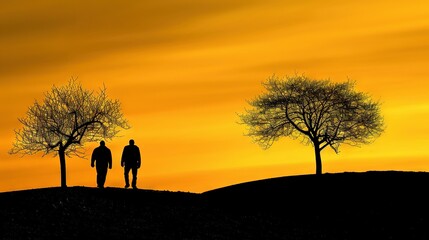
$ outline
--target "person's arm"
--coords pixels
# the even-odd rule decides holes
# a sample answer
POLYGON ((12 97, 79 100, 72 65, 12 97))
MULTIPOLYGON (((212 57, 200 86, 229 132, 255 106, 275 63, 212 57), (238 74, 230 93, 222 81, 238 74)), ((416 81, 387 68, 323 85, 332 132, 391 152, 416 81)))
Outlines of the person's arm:
POLYGON ((109 169, 112 169, 112 155, 110 149, 109 149, 108 153, 109 151, 108 161, 109 169))
POLYGON ((91 167, 94 167, 94 163, 96 159, 96 150, 94 150, 91 157, 91 167))
POLYGON ((140 152, 138 147, 136 147, 137 151, 136 149, 137 155, 137 168, 140 168, 141 164, 141 157, 140 152))
POLYGON ((121 158, 121 167, 124 167, 125 159, 125 149, 127 148, 124 147, 121 158))

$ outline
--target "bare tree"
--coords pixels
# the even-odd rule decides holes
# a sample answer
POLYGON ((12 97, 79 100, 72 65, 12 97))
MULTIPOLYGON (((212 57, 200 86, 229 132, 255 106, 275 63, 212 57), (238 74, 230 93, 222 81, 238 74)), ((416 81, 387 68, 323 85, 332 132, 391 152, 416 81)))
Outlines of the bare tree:
POLYGON ((66 187, 66 156, 75 155, 79 157, 83 157, 83 147, 86 142, 97 141, 104 139, 111 139, 119 132, 119 128, 128 129, 129 125, 123 117, 119 101, 109 99, 104 86, 97 92, 86 90, 76 80, 72 79, 66 86, 58 87, 54 85, 50 92, 45 93, 45 97, 42 103, 35 101, 34 105, 29 108, 25 117, 19 119, 23 126, 22 129, 15 130, 16 138, 12 148, 9 152, 11 154, 22 153, 23 155, 34 154, 42 151, 44 156, 51 153, 59 156, 61 173, 61 187, 66 187))
POLYGON ((321 151, 329 146, 338 154, 340 144, 349 144, 355 146, 369 143, 383 132, 383 119, 380 114, 379 103, 372 101, 367 94, 353 91, 354 83, 350 81, 339 83, 334 83, 327 80, 313 80, 305 76, 297 76, 280 78, 272 75, 263 85, 267 92, 250 101, 251 109, 246 109, 244 114, 240 114, 241 121, 249 126, 247 135, 251 137, 265 149, 269 148, 274 142, 283 136, 288 136, 294 139, 299 139, 305 144, 310 144, 314 147, 316 164, 316 174, 322 174, 321 151))

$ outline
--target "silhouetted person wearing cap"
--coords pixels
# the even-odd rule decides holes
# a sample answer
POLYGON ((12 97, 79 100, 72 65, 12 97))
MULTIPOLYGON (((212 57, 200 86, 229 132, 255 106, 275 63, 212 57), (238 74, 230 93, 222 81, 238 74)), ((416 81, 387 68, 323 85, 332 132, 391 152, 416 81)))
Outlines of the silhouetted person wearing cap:
POLYGON ((130 139, 132 140, 129 140, 129 145, 125 146, 123 150, 121 161, 121 166, 124 167, 125 188, 127 188, 130 186, 129 181, 129 172, 131 169, 133 178, 132 181, 132 185, 133 189, 137 189, 137 171, 140 167, 141 163, 141 158, 139 148, 135 145, 134 144, 134 140, 130 139))
POLYGON ((94 162, 95 162, 97 173, 97 187, 100 188, 104 188, 104 186, 108 169, 112 169, 112 157, 110 149, 105 146, 105 142, 104 141, 100 141, 100 146, 94 149, 91 159, 91 167, 94 167, 94 162))

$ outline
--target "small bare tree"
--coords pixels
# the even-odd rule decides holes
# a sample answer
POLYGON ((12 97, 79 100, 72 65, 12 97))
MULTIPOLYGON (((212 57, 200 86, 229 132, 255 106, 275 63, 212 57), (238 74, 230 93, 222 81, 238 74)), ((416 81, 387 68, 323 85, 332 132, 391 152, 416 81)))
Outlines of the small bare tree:
POLYGON ((304 76, 298 76, 281 78, 273 76, 263 83, 267 92, 250 101, 251 109, 240 115, 242 122, 248 125, 249 130, 247 135, 251 137, 265 149, 269 148, 274 142, 283 136, 288 136, 294 139, 299 139, 305 144, 310 144, 314 147, 316 163, 316 174, 322 174, 321 151, 329 145, 337 154, 341 143, 357 146, 369 143, 383 132, 383 120, 379 108, 379 103, 372 101, 368 95, 353 90, 354 83, 349 81, 341 83, 333 83, 327 80, 313 80, 304 76))
POLYGON ((22 153, 23 155, 34 154, 42 151, 44 156, 51 153, 59 156, 61 173, 61 187, 67 187, 66 182, 66 156, 75 155, 79 157, 83 157, 83 147, 86 142, 97 141, 104 139, 111 139, 119 132, 119 128, 128 129, 129 125, 123 117, 119 101, 109 99, 106 93, 106 87, 101 88, 98 93, 84 89, 76 80, 72 79, 66 86, 58 87, 54 85, 50 92, 45 93, 45 97, 42 103, 35 101, 34 105, 29 108, 25 117, 19 119, 23 126, 22 129, 15 130, 16 138, 12 148, 9 153, 11 154, 22 153))

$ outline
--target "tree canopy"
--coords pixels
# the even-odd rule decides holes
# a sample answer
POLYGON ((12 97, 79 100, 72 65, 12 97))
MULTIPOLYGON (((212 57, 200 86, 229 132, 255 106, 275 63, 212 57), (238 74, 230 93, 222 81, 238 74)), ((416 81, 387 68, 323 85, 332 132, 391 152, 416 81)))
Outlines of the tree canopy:
POLYGON ((263 85, 267 91, 249 102, 252 108, 246 109, 244 114, 240 115, 241 121, 249 127, 247 135, 251 137, 265 149, 269 148, 273 143, 281 137, 286 136, 296 139, 300 139, 304 144, 310 144, 314 146, 316 157, 316 173, 321 175, 321 159, 320 152, 328 146, 338 153, 341 144, 347 144, 356 146, 369 143, 381 134, 383 130, 383 119, 380 113, 380 104, 372 100, 368 94, 354 91, 354 82, 350 81, 338 83, 327 80, 314 80, 305 76, 281 77, 271 76, 263 85))
POLYGON ((113 100, 108 98, 105 86, 96 92, 90 90, 84 89, 80 83, 73 79, 66 85, 58 87, 54 85, 50 92, 45 93, 44 100, 40 103, 37 101, 29 108, 25 117, 19 118, 22 128, 15 131, 16 139, 10 152, 12 154, 20 153, 24 154, 34 154, 41 151, 45 155, 51 153, 58 154, 60 159, 62 182, 61 186, 66 186, 65 175, 65 155, 69 156, 72 155, 83 156, 83 147, 86 142, 98 141, 102 139, 111 139, 118 133, 120 129, 128 129, 129 125, 123 116, 119 100, 113 100))

